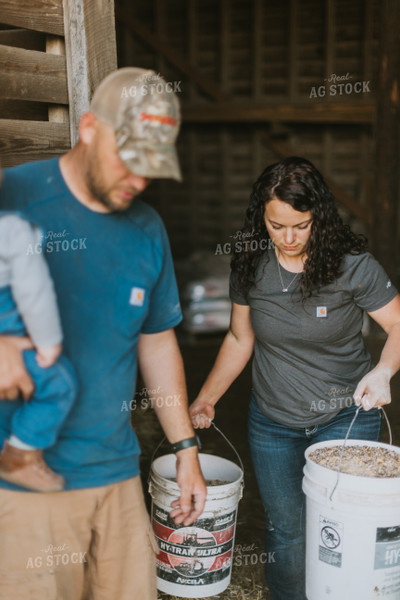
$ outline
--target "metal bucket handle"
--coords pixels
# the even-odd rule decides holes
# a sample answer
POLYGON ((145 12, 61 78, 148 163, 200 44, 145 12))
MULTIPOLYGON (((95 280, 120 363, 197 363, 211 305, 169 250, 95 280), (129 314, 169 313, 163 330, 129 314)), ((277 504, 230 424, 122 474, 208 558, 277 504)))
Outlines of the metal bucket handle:
MULTIPOLYGON (((228 444, 234 452, 237 458, 241 469, 243 474, 242 485, 242 491, 244 488, 244 468, 243 463, 240 456, 238 452, 234 446, 222 431, 217 427, 213 421, 210 421, 210 423, 214 428, 224 439, 228 444)), ((152 463, 157 452, 166 439, 165 435, 156 447, 152 454, 150 463, 152 463)), ((202 447, 201 442, 199 437, 197 433, 195 433, 198 443, 199 451, 202 447)), ((149 473, 147 482, 150 484, 150 473, 149 473)))
MULTIPOLYGON (((329 497, 329 501, 332 502, 333 500, 333 495, 337 488, 339 481, 341 470, 342 461, 346 443, 347 443, 348 439, 355 421, 363 405, 359 405, 357 409, 349 427, 342 446, 341 451, 338 468, 337 469, 337 477, 335 485, 329 497)), ((386 421, 388 427, 389 433, 389 445, 392 445, 392 432, 391 428, 386 412, 382 406, 379 406, 378 409, 382 411, 386 421)))

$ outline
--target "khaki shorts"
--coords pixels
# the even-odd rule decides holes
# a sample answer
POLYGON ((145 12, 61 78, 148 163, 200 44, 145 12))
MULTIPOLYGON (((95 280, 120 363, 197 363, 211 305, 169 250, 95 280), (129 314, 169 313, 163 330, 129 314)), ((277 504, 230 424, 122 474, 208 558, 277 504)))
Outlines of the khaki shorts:
POLYGON ((0 489, 0 600, 153 600, 157 599, 155 564, 155 556, 158 549, 153 535, 144 501, 140 477, 103 487, 54 493, 17 492, 0 489))

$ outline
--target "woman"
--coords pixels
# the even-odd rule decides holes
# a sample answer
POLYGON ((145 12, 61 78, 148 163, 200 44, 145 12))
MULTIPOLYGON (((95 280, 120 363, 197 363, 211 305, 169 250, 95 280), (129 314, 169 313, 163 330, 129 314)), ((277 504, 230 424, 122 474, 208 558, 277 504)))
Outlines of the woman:
POLYGON ((266 168, 254 184, 242 234, 257 240, 247 251, 233 256, 230 290, 232 305, 231 323, 212 370, 190 410, 194 427, 208 427, 214 416, 214 406, 242 370, 254 352, 248 431, 251 455, 266 516, 265 552, 275 558, 264 565, 272 600, 305 600, 304 565, 304 496, 301 488, 304 462, 304 452, 310 444, 326 440, 344 438, 358 404, 364 406, 352 427, 351 437, 377 441, 380 435, 381 415, 377 407, 390 403, 390 378, 400 367, 400 297, 381 267, 367 251, 365 237, 354 234, 342 221, 335 206, 334 200, 321 175, 309 161, 294 156, 266 168), (364 310, 389 334, 378 364, 373 368, 361 334, 364 310))

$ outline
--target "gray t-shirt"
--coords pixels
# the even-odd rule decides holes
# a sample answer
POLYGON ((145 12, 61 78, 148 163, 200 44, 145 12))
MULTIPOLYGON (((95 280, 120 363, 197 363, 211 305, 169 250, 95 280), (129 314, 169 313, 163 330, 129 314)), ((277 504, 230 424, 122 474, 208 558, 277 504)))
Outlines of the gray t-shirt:
MULTIPOLYGON (((287 293, 282 292, 275 250, 269 250, 269 261, 262 257, 257 269, 255 285, 251 288, 247 300, 235 285, 235 276, 231 274, 230 295, 232 302, 243 305, 250 305, 251 322, 256 336, 252 369, 253 389, 260 410, 269 418, 279 423, 295 427, 307 427, 327 422, 343 408, 352 404, 352 396, 359 381, 372 367, 371 358, 365 347, 361 332, 364 311, 378 310, 392 300, 397 292, 382 267, 369 253, 344 256, 341 268, 342 275, 331 284, 325 286, 302 303, 298 276, 287 293)), ((295 275, 280 267, 285 286, 289 284, 295 275)))

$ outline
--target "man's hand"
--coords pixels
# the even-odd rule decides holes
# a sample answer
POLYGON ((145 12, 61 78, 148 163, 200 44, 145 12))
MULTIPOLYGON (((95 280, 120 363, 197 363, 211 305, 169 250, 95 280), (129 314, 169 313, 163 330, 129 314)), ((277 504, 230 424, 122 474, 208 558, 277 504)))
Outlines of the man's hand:
POLYGON ((173 508, 170 514, 176 524, 189 525, 199 517, 203 511, 205 503, 207 490, 204 479, 202 475, 198 458, 198 452, 196 447, 191 447, 177 452, 177 482, 180 488, 181 496, 170 504, 173 508))
POLYGON ((390 369, 386 369, 382 367, 377 366, 364 376, 358 384, 353 396, 357 406, 362 405, 365 411, 391 403, 390 380, 391 373, 390 369))
POLYGON ((17 399, 21 394, 26 401, 31 396, 34 390, 34 385, 26 369, 22 356, 22 351, 28 349, 32 349, 33 345, 30 339, 26 337, 8 336, 0 336, 0 400, 12 400, 17 399))

